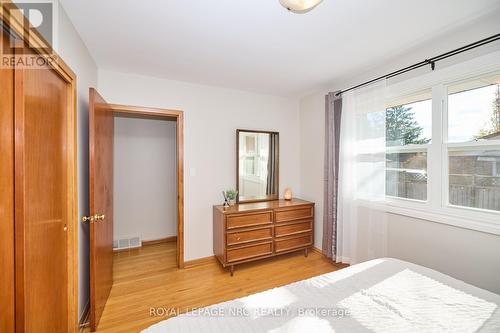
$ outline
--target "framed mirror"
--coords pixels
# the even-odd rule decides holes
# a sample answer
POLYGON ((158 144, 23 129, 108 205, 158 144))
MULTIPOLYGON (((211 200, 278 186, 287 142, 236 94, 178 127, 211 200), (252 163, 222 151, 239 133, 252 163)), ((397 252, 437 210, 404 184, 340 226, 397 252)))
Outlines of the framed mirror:
POLYGON ((278 199, 279 193, 279 132, 274 132, 238 129, 236 132, 237 146, 237 180, 238 202, 252 202, 273 200, 278 199))

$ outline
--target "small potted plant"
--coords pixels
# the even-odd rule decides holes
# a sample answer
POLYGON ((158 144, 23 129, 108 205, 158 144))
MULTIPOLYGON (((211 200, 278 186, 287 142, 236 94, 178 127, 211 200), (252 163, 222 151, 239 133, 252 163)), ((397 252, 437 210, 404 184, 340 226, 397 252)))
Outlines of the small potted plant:
POLYGON ((229 202, 230 205, 234 205, 236 201, 236 196, 237 198, 238 191, 231 189, 225 191, 225 196, 229 202))

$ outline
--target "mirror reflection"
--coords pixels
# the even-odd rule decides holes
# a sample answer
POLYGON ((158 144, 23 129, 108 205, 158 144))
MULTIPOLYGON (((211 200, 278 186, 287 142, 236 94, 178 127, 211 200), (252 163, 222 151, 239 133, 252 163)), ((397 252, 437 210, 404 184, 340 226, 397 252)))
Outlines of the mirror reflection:
POLYGON ((275 132, 252 131, 246 130, 237 130, 237 140, 238 146, 237 150, 238 162, 237 189, 239 193, 239 202, 250 201, 258 201, 273 200, 278 198, 278 186, 279 182, 278 177, 279 155, 279 134, 275 132))

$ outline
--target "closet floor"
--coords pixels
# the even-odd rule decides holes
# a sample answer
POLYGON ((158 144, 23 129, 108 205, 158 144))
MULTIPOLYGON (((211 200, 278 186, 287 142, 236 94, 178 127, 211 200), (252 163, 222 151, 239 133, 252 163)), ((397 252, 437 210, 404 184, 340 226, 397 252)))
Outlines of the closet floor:
MULTIPOLYGON (((171 242, 144 246, 138 249, 114 253, 114 283, 98 327, 97 332, 138 332, 157 322, 164 320, 178 313, 241 297, 340 269, 342 265, 336 265, 326 259, 318 251, 310 251, 309 256, 305 258, 302 251, 252 263, 238 265, 233 278, 215 259, 198 261, 196 266, 183 269, 176 269, 176 242, 171 242), (150 313, 156 311, 156 316, 150 313)), ((83 332, 91 332, 88 327, 83 332)))

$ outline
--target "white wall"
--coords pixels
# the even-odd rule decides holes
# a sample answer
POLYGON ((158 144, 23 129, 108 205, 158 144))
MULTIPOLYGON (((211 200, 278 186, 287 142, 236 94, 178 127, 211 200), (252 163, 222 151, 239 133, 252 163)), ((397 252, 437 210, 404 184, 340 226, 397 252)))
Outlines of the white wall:
POLYGON ((141 236, 143 241, 155 240, 177 235, 177 185, 176 144, 176 121, 156 119, 145 119, 126 117, 115 117, 114 140, 114 184, 113 231, 115 240, 130 236, 141 236))
POLYGON ((239 128, 278 131, 280 135, 280 195, 286 187, 292 187, 296 196, 300 196, 300 184, 299 117, 297 100, 257 94, 233 90, 103 70, 99 70, 98 81, 99 92, 109 103, 114 103, 177 109, 184 111, 185 121, 184 139, 185 151, 185 174, 184 178, 185 198, 184 213, 185 261, 213 255, 212 244, 212 205, 222 203, 222 190, 236 187, 236 155, 235 130, 239 128))
MULTIPOLYGON (((58 53, 75 73, 77 76, 77 130, 78 136, 77 140, 78 148, 78 209, 79 217, 88 214, 89 205, 88 201, 89 197, 88 186, 88 105, 89 87, 95 87, 97 84, 97 66, 82 40, 69 19, 62 6, 59 6, 58 25, 58 53)), ((79 228, 79 234, 78 241, 79 249, 78 254, 79 258, 78 269, 79 280, 78 284, 79 290, 79 314, 81 315, 88 301, 89 289, 89 260, 88 245, 89 241, 88 226, 76 221, 79 228)))
POLYGON ((491 291, 500 294, 500 236, 461 228, 396 214, 387 213, 388 233, 388 256, 401 259, 432 268, 469 283, 491 291))
MULTIPOLYGON (((500 236, 451 226, 417 218, 387 213, 387 228, 388 234, 387 255, 417 263, 440 271, 475 285, 500 293, 500 261, 497 256, 500 251, 500 236)), ((301 189, 303 198, 316 202, 316 224, 315 247, 322 248, 323 200, 324 126, 325 93, 342 89, 444 52, 495 34, 500 30, 500 21, 495 17, 488 17, 479 22, 475 22, 464 29, 445 36, 438 36, 433 40, 412 50, 401 54, 391 61, 381 64, 373 64, 373 68, 353 75, 347 78, 341 78, 319 90, 304 97, 300 101, 301 137, 301 189)), ((442 63, 437 64, 437 69, 486 54, 490 54, 500 49, 499 43, 466 53, 442 63)), ((398 78, 398 82, 428 72, 428 67, 398 78)))
POLYGON ((300 169, 301 171, 301 190, 303 199, 315 202, 315 217, 314 246, 319 249, 322 249, 323 226, 323 196, 324 174, 324 156, 325 134, 325 103, 323 94, 319 94, 300 100, 300 129, 301 151, 300 169))

